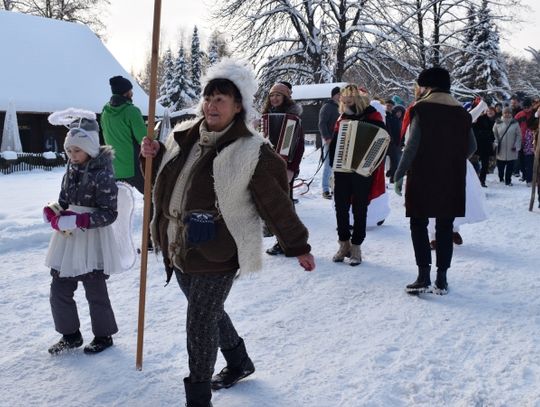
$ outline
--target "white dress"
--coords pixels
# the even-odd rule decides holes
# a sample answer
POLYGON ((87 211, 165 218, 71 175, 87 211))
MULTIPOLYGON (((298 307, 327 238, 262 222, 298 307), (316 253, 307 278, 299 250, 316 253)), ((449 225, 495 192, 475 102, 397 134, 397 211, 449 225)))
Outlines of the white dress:
MULTIPOLYGON (((76 229, 66 232, 55 231, 51 237, 46 258, 45 265, 58 271, 60 277, 74 277, 98 270, 103 270, 105 274, 110 275, 114 273, 132 268, 136 260, 136 253, 131 236, 131 229, 134 201, 132 189, 119 181, 118 186, 118 217, 112 224, 102 227, 87 229, 76 229)), ((94 212, 95 208, 70 205, 69 210, 77 213, 94 212)))

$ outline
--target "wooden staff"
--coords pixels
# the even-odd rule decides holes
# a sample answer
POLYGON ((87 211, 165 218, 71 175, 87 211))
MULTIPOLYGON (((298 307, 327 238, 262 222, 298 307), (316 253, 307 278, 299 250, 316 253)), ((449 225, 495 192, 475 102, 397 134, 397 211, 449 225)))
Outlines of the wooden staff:
MULTIPOLYGON (((142 370, 145 306, 147 268, 149 232, 149 228, 151 201, 152 177, 152 157, 147 157, 145 161, 144 194, 143 224, 142 229, 141 263, 140 278, 139 309, 136 360, 136 370, 142 370)), ((157 72, 158 66, 161 6, 161 0, 154 0, 154 12, 151 61, 149 104, 148 117, 147 138, 154 139, 155 112, 157 91, 157 72)))

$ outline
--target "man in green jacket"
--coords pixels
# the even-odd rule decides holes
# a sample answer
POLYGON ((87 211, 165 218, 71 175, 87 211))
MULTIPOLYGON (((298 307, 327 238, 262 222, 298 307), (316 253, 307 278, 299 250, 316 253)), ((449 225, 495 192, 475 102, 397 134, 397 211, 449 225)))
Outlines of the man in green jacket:
POLYGON ((115 151, 115 157, 113 163, 115 178, 128 183, 143 194, 144 188, 144 180, 138 164, 139 146, 147 131, 145 123, 140 110, 132 102, 133 93, 131 81, 121 76, 113 76, 109 81, 112 93, 110 101, 105 105, 101 114, 101 125, 105 142, 113 147, 115 151))

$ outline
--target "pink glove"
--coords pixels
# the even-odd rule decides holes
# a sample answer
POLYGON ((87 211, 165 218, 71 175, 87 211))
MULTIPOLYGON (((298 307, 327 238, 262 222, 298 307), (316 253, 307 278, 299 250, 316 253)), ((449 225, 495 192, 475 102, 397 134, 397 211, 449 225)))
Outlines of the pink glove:
POLYGON ((60 231, 73 230, 77 228, 88 229, 90 222, 90 214, 88 213, 77 214, 77 213, 70 211, 62 211, 60 215, 54 216, 51 220, 51 227, 56 230, 60 231))
POLYGON ((43 209, 43 219, 45 223, 50 223, 53 217, 61 213, 62 209, 62 207, 57 203, 50 203, 45 207, 43 209))
POLYGON ((53 218, 57 215, 56 214, 50 207, 47 206, 43 208, 43 219, 45 223, 50 223, 52 219, 53 218))

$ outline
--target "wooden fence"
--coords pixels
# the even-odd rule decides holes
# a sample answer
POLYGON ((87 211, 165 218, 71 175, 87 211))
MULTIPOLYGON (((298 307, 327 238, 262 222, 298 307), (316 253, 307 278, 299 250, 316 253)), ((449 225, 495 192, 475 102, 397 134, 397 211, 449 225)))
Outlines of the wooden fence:
POLYGON ((0 172, 4 174, 9 174, 14 172, 29 171, 36 169, 50 170, 54 167, 64 166, 66 163, 66 156, 62 153, 56 153, 54 158, 46 158, 40 153, 17 153, 17 159, 7 159, 0 156, 0 172))

